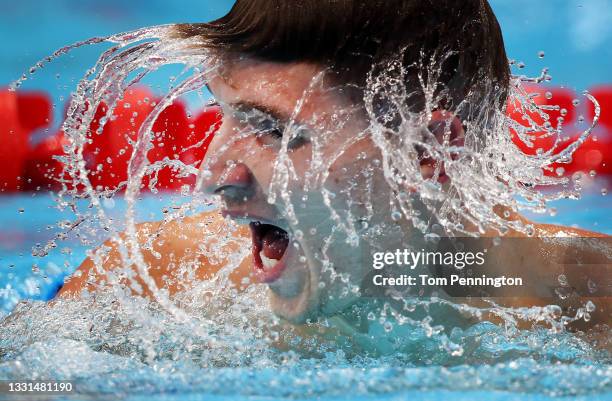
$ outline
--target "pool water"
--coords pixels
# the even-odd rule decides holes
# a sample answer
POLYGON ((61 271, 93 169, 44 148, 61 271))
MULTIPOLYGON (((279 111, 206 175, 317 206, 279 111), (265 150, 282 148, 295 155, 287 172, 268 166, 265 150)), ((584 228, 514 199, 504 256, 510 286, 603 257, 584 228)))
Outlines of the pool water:
MULTIPOLYGON (((106 239, 99 232, 85 244, 75 232, 57 241, 46 257, 33 256, 33 249, 57 237, 64 222, 73 220, 73 213, 58 210, 53 196, 37 193, 0 197, 0 319, 0 379, 74 380, 77 393, 69 399, 98 400, 263 400, 280 399, 303 400, 557 400, 612 400, 612 363, 608 354, 590 345, 582 336, 564 333, 554 334, 545 329, 519 330, 482 323, 434 336, 418 327, 404 328, 410 345, 401 353, 384 357, 367 355, 346 347, 327 344, 303 351, 282 352, 273 347, 262 327, 276 327, 281 323, 267 312, 265 294, 260 286, 239 297, 228 294, 195 302, 187 321, 138 300, 118 304, 111 296, 88 296, 79 301, 48 302, 67 275, 71 274, 85 257, 87 251, 106 239), (444 348, 451 342, 461 347, 461 355, 450 355, 444 348)), ((6 35, 0 71, 4 85, 17 78, 35 62, 63 45, 95 35, 109 34, 162 23, 211 20, 226 13, 232 0, 208 2, 181 0, 169 4, 160 0, 138 1, 69 1, 47 2, 24 0, 10 4, 1 17, 0 31, 6 35)), ((548 2, 491 0, 500 21, 510 57, 527 62, 526 75, 537 75, 542 67, 551 66, 555 85, 564 84, 579 91, 608 81, 611 61, 610 0, 548 2), (536 57, 542 49, 547 53, 544 61, 536 57)), ((556 216, 529 216, 536 220, 566 225, 612 234, 610 195, 600 196, 600 189, 611 185, 600 181, 581 201, 556 201, 556 216)), ((45 89, 59 105, 100 51, 86 48, 82 56, 71 59, 26 82, 25 89, 45 89)), ((140 221, 161 219, 163 206, 181 202, 180 196, 148 196, 137 202, 140 221)), ((104 210, 120 226, 127 205, 120 198, 103 201, 104 210)), ((55 108, 56 127, 64 108, 55 108)), ((155 82, 165 88, 168 81, 155 82)), ((290 329, 282 328, 281 332, 292 334, 290 329)))
MULTIPOLYGON (((0 281, 2 308, 6 315, 22 297, 37 300, 19 304, 0 325, 0 379, 39 379, 74 380, 77 391, 75 399, 178 400, 206 400, 315 399, 389 400, 408 399, 437 400, 544 400, 555 399, 612 400, 612 364, 608 354, 592 346, 580 336, 566 333, 554 334, 545 329, 517 330, 481 323, 442 335, 425 334, 421 327, 407 328, 411 346, 404 353, 383 357, 365 356, 346 348, 330 346, 317 348, 315 352, 282 352, 271 346, 260 330, 280 323, 264 309, 255 306, 265 304, 263 289, 258 287, 241 298, 229 299, 234 307, 222 307, 224 300, 219 298, 205 305, 211 309, 190 321, 181 320, 162 310, 134 301, 134 305, 117 305, 109 296, 87 297, 80 301, 45 302, 64 277, 72 272, 84 257, 87 248, 76 238, 66 237, 44 258, 32 257, 32 247, 53 237, 57 231, 57 223, 71 216, 56 209, 53 196, 27 194, 0 198, 0 220, 5 223, 0 232, 0 281), (442 349, 449 339, 466 351, 454 357, 442 349)), ((612 233, 608 197, 593 193, 578 201, 557 202, 558 214, 539 219, 612 233)), ((148 196, 139 201, 139 220, 159 220, 159 205, 180 201, 180 196, 148 196)), ((121 217, 126 205, 118 199, 104 204, 111 216, 121 217)))

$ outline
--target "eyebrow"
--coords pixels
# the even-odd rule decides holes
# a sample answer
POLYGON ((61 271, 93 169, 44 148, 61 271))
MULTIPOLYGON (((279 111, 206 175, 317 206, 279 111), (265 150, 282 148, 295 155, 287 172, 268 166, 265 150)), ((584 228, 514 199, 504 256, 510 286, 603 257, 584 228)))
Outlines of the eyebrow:
MULTIPOLYGON (((269 115, 278 121, 285 123, 290 120, 290 116, 286 113, 279 110, 279 109, 261 104, 256 102, 250 101, 236 101, 238 102, 228 103, 227 105, 237 110, 242 111, 252 110, 254 109, 258 111, 269 115)), ((214 96, 214 94, 207 82, 205 85, 209 92, 214 96)), ((216 105, 221 102, 216 101, 216 105)))

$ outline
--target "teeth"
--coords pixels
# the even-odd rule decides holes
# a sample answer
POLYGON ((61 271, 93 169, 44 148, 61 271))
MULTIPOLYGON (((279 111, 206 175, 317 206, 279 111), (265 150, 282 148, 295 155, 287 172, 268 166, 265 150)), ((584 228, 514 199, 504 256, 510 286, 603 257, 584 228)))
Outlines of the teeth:
POLYGON ((255 220, 245 217, 231 217, 231 219, 240 225, 246 225, 250 224, 250 223, 255 220))
POLYGON ((260 251, 260 257, 262 261, 263 266, 265 269, 269 269, 274 267, 278 262, 279 261, 275 259, 267 258, 263 253, 263 251, 260 251))

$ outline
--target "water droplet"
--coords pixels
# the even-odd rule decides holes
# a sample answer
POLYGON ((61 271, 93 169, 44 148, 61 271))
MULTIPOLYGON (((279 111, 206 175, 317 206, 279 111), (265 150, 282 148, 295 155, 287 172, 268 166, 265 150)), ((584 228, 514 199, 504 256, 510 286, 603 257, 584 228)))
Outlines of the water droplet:
POLYGON ((438 234, 434 233, 426 233, 424 237, 426 242, 434 243, 438 243, 440 241, 440 237, 438 234))
POLYGON ((393 221, 399 221, 401 219, 402 215, 402 213, 396 210, 391 213, 391 217, 393 221))
POLYGON ((212 172, 210 170, 206 169, 202 170, 201 169, 201 174, 204 179, 210 179, 212 176, 212 172))
POLYGON ((594 303, 590 300, 588 300, 585 306, 586 311, 588 312, 592 312, 596 310, 596 307, 594 303))
POLYGON ((538 53, 538 57, 541 59, 545 57, 545 52, 543 51, 539 51, 538 53))
POLYGON ((560 306, 556 305, 548 305, 547 308, 549 312, 553 318, 557 318, 561 316, 562 316, 562 309, 560 306))
POLYGON ((606 196, 608 192, 607 188, 602 188, 601 190, 601 194, 604 196, 606 196))
POLYGON ((553 95, 550 91, 546 91, 548 92, 545 92, 545 98, 548 100, 552 99, 553 95))
POLYGON ((23 208, 19 208, 18 211, 20 213, 24 213, 25 211, 25 209, 23 208))

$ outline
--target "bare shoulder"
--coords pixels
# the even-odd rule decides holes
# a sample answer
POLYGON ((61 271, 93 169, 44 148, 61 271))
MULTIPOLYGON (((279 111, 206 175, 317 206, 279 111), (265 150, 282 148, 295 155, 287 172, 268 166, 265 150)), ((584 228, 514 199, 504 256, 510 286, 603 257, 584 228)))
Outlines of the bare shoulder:
POLYGON ((571 237, 594 238, 608 238, 611 236, 606 234, 583 229, 580 228, 563 226, 551 224, 537 224, 536 227, 538 231, 538 236, 543 237, 571 237))
MULTIPOLYGON (((136 227, 136 237, 150 276, 159 288, 167 288, 172 294, 186 287, 194 280, 208 279, 227 263, 225 256, 238 252, 247 240, 248 230, 244 227, 233 226, 226 222, 217 211, 212 211, 169 221, 161 221, 140 223, 136 227)), ((112 280, 118 281, 125 284, 129 280, 135 280, 144 290, 144 295, 148 295, 150 291, 138 276, 137 270, 134 266, 130 266, 132 273, 125 266, 124 257, 129 250, 125 245, 126 234, 121 234, 119 238, 107 240, 99 247, 91 252, 89 256, 66 282, 58 294, 61 297, 78 297, 83 288, 92 293, 108 287, 112 280), (107 274, 112 271, 118 274, 107 274)), ((234 276, 243 276, 249 272, 245 262, 240 264, 234 276)))

